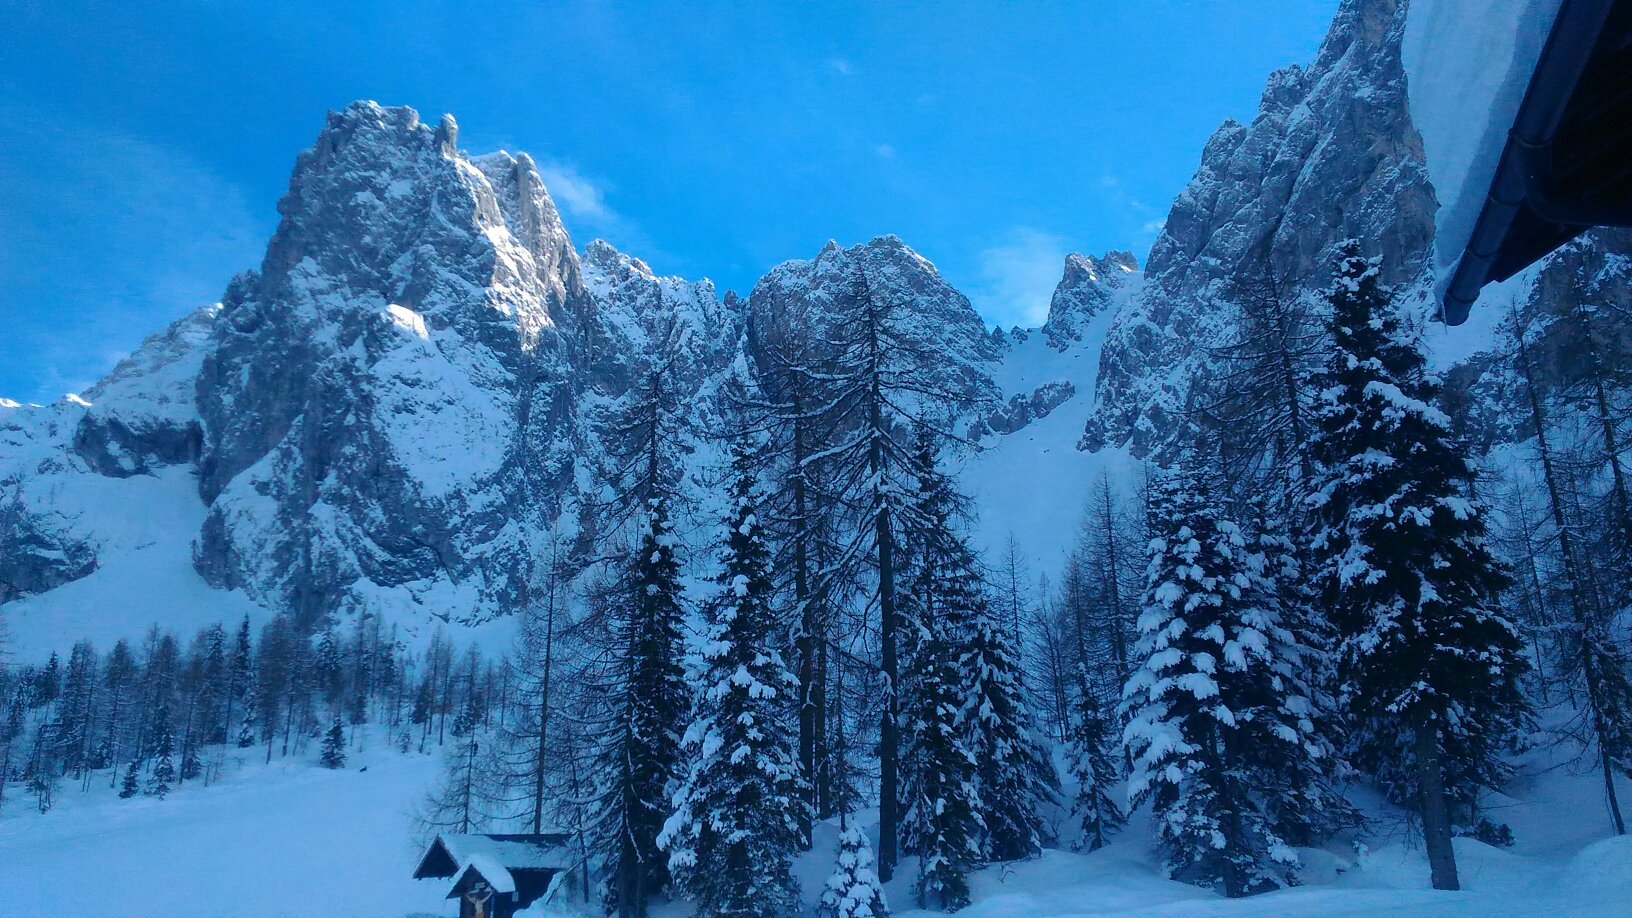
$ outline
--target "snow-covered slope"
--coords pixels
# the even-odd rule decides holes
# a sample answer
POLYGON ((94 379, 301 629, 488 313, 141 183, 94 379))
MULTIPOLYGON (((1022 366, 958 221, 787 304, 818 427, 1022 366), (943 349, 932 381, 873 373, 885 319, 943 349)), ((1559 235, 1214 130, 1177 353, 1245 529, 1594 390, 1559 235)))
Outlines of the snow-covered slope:
POLYGON ((226 610, 241 611, 242 598, 208 590, 191 569, 191 540, 205 516, 192 465, 200 453, 202 433, 193 390, 218 307, 200 309, 150 338, 85 395, 68 397, 48 406, 0 405, 0 603, 34 597, 5 607, 9 628, 25 649, 32 646, 25 638, 77 625, 94 634, 121 621, 189 620, 190 606, 167 607, 166 590, 145 589, 163 583, 194 597, 207 594, 226 610))
MULTIPOLYGON (((44 915, 65 908, 83 918, 118 918, 185 913, 278 916, 308 912, 314 901, 339 914, 393 917, 451 914, 444 883, 410 879, 419 854, 411 815, 436 775, 438 756, 395 753, 378 733, 358 731, 346 770, 330 771, 298 757, 263 764, 258 750, 226 752, 221 777, 211 786, 186 785, 165 799, 121 799, 102 779, 87 793, 64 794, 48 815, 14 806, 0 823, 0 901, 9 915, 44 915)), ((1466 891, 1449 894, 1428 889, 1425 859, 1408 841, 1409 829, 1385 816, 1363 852, 1343 847, 1305 853, 1306 863, 1320 865, 1307 885, 1234 901, 1161 876, 1149 857, 1144 812, 1109 847, 1087 855, 1052 849, 1039 858, 976 872, 972 877, 974 903, 959 914, 983 918, 1066 918, 1120 914, 1163 916, 1402 915, 1618 915, 1632 894, 1632 838, 1605 838, 1607 822, 1592 805, 1596 775, 1579 775, 1539 752, 1521 764, 1525 797, 1506 802, 1502 817, 1514 825, 1518 842, 1511 851, 1457 838, 1457 854, 1466 891)), ((831 869, 837 830, 831 823, 817 826, 814 849, 794 865, 810 903, 831 869)), ((912 918, 943 914, 913 909, 914 863, 909 859, 887 891, 896 915, 912 918)), ((679 918, 689 911, 665 903, 658 914, 679 918)), ((598 914, 589 910, 565 909, 552 914, 598 914)))
POLYGON ((991 559, 999 558, 1011 535, 1030 564, 1056 582, 1066 556, 1074 547, 1089 495, 1102 476, 1109 476, 1113 487, 1130 494, 1139 465, 1126 449, 1114 447, 1087 454, 1076 448, 1084 425, 1093 412, 1101 343, 1114 316, 1142 293, 1143 279, 1130 271, 1124 277, 1115 252, 1102 260, 1070 255, 1059 289, 1055 293, 1048 323, 1040 332, 1014 333, 993 378, 1006 405, 1029 402, 1035 393, 1053 391, 1066 395, 1063 401, 1004 436, 983 438, 981 450, 964 465, 962 482, 979 510, 978 542, 991 559), (1106 283, 1094 279, 1082 266, 1118 265, 1106 283))

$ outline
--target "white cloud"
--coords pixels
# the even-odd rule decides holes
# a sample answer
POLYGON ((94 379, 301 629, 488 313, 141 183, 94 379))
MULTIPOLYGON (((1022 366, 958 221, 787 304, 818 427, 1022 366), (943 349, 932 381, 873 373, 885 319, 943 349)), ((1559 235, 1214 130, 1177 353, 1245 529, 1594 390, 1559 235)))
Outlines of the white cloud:
POLYGON ((842 58, 834 58, 829 60, 828 65, 836 72, 844 76, 850 76, 854 74, 855 70, 852 64, 849 60, 842 58))
POLYGON ((1063 237, 1029 227, 1015 227, 1004 239, 980 252, 978 257, 981 280, 972 298, 977 308, 987 320, 1006 327, 1016 324, 1026 327, 1037 327, 1045 320, 1053 290, 1062 276, 1064 260, 1069 250, 1063 237))
POLYGON ((635 220, 613 207, 607 199, 616 190, 611 184, 586 174, 571 163, 560 159, 537 162, 538 170, 547 190, 559 208, 564 222, 576 245, 581 247, 596 238, 604 239, 623 251, 638 257, 661 271, 663 265, 676 263, 680 260, 656 244, 635 220))
POLYGON ((896 150, 891 144, 885 143, 881 143, 874 146, 874 150, 875 154, 884 159, 893 159, 896 155, 896 150))
POLYGON ((539 173, 552 198, 565 211, 567 216, 592 224, 607 225, 619 222, 619 217, 607 204, 605 191, 601 185, 581 173, 572 165, 556 161, 538 163, 539 173))

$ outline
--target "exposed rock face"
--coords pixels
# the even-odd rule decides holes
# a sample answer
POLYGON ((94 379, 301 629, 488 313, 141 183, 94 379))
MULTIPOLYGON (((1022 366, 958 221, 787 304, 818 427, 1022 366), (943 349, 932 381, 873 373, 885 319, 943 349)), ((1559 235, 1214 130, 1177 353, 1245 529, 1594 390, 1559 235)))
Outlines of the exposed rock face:
POLYGON ((1345 0, 1312 66, 1281 69, 1269 78, 1257 115, 1249 126, 1226 120, 1206 145, 1196 175, 1177 199, 1146 262, 1146 288, 1115 320, 1102 350, 1096 409, 1082 438, 1085 449, 1128 443, 1141 456, 1156 448, 1172 430, 1189 394, 1188 381, 1210 371, 1208 347, 1227 343, 1235 322, 1226 279, 1265 258, 1288 296, 1319 289, 1329 280, 1336 242, 1356 236, 1382 255, 1385 281, 1391 284, 1419 283, 1427 266, 1436 204, 1424 164, 1421 141, 1410 121, 1400 51, 1407 4, 1393 0, 1345 0))
POLYGON ((194 544, 194 565, 208 582, 305 618, 354 610, 476 621, 513 609, 523 596, 537 534, 557 515, 574 487, 592 486, 600 440, 596 426, 629 388, 634 369, 667 334, 680 335, 682 395, 703 417, 711 413, 717 382, 741 352, 742 318, 707 282, 658 277, 644 264, 597 240, 580 260, 533 162, 524 154, 466 155, 457 148, 457 124, 424 125, 413 110, 360 102, 331 115, 313 147, 299 155, 262 267, 234 279, 220 305, 195 313, 150 340, 82 399, 44 408, 0 408, 0 440, 9 446, 0 464, 1 601, 39 592, 94 571, 103 543, 96 513, 67 513, 62 492, 97 493, 96 480, 151 476, 178 464, 194 469, 207 514, 194 544))
POLYGON ((451 117, 432 130, 411 110, 360 103, 332 116, 314 146, 300 155, 262 269, 237 278, 228 290, 197 385, 205 436, 200 489, 212 508, 198 546, 197 565, 209 581, 309 617, 335 609, 383 604, 483 610, 514 600, 527 567, 528 534, 554 507, 570 475, 574 401, 587 369, 606 359, 595 331, 594 303, 581 281, 569 238, 530 159, 501 153, 472 160, 457 150, 451 117))
POLYGON ((813 260, 785 262, 771 271, 754 286, 747 305, 750 336, 762 372, 775 372, 774 362, 765 359, 766 349, 787 349, 800 334, 811 344, 813 362, 820 364, 854 311, 857 280, 864 278, 870 295, 891 304, 897 333, 909 347, 937 357, 932 370, 932 387, 953 395, 959 412, 984 409, 996 402, 998 392, 990 374, 1002 355, 1002 345, 991 335, 967 298, 946 282, 933 265, 892 234, 846 249, 830 241, 813 260))
MULTIPOLYGON (((192 499, 173 485, 197 481, 192 565, 207 582, 304 618, 365 610, 409 621, 437 617, 472 623, 511 611, 523 600, 537 538, 581 489, 601 486, 607 429, 641 367, 664 349, 677 355, 672 375, 699 434, 719 431, 724 381, 745 371, 746 303, 703 282, 660 275, 599 239, 578 256, 533 162, 523 154, 465 155, 451 117, 431 128, 411 110, 363 102, 331 115, 313 147, 299 155, 262 267, 234 278, 222 300, 154 336, 83 398, 47 407, 0 406, 0 602, 45 591, 95 571, 105 552, 142 539, 96 509, 128 482, 151 500, 192 499)), ((779 268, 756 295, 767 328, 796 317, 830 331, 842 317, 822 314, 856 267, 897 304, 900 324, 914 343, 949 356, 937 369, 972 403, 996 396, 988 369, 1001 353, 968 302, 898 239, 888 238, 779 268)))
POLYGON ((741 307, 734 297, 723 303, 711 281, 657 276, 643 261, 618 251, 608 241, 596 239, 585 248, 582 267, 583 280, 598 306, 599 328, 606 337, 607 353, 619 355, 614 371, 602 374, 595 383, 609 395, 621 395, 629 386, 628 371, 642 356, 658 352, 667 336, 673 336, 673 346, 688 356, 675 370, 683 390, 702 392, 716 376, 724 372, 739 352, 743 333, 741 307))
POLYGON ((1055 380, 1039 386, 1031 392, 1015 394, 1004 404, 990 413, 985 420, 986 429, 999 434, 1008 434, 1016 432, 1032 422, 1046 417, 1062 404, 1076 395, 1076 386, 1070 380, 1055 380))
POLYGON ((1087 324, 1110 306, 1114 291, 1122 286, 1140 268, 1132 252, 1111 251, 1099 259, 1074 253, 1067 256, 1062 277, 1052 294, 1047 321, 1041 329, 1050 346, 1062 351, 1082 341, 1087 324))
POLYGON ((73 451, 97 472, 112 477, 151 473, 161 467, 196 462, 202 451, 202 432, 195 395, 195 381, 204 358, 205 347, 219 313, 219 304, 202 308, 147 339, 137 350, 118 364, 110 374, 82 395, 90 404, 78 421, 73 438, 73 451))

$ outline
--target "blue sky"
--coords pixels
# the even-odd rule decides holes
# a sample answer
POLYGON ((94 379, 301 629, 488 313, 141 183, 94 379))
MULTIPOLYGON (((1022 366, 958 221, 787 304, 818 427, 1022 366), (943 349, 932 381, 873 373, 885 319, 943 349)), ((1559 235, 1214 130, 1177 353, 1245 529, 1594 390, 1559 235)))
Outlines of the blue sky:
POLYGON ((745 293, 770 265, 814 254, 829 237, 848 244, 893 231, 925 255, 994 322, 1034 324, 1069 252, 1132 248, 1142 259, 1172 199, 1194 170, 1202 144, 1223 118, 1250 119, 1269 71, 1313 57, 1337 0, 1163 0, 1062 3, 618 3, 244 2, 88 3, 75 0, 7 0, 0 8, 0 396, 44 401, 87 386, 154 329, 219 295, 230 275, 258 264, 296 153, 311 143, 327 111, 359 97, 415 106, 427 120, 454 112, 467 150, 528 150, 540 163, 578 245, 601 235, 665 273, 707 277, 745 293))

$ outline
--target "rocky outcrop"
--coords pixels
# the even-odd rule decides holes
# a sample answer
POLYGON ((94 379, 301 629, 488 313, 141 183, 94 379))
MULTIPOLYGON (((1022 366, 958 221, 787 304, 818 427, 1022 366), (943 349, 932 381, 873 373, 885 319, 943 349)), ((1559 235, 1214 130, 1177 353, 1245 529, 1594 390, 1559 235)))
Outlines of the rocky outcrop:
POLYGON ((1226 120, 1206 145, 1196 174, 1175 202, 1146 262, 1144 288, 1114 320, 1102 348, 1095 409, 1081 443, 1088 450, 1127 444, 1140 456, 1159 448, 1187 403, 1190 381, 1213 372, 1211 348, 1231 341, 1235 320, 1228 279, 1239 272, 1270 270, 1289 297, 1317 290, 1329 280, 1337 242, 1354 236, 1382 256, 1385 281, 1398 285, 1423 283, 1433 231, 1434 195, 1428 183, 1420 138, 1410 121, 1400 49, 1407 5, 1395 0, 1344 0, 1316 59, 1308 68, 1288 67, 1269 77, 1256 117, 1248 126, 1226 120))
POLYGON ((1114 292, 1139 270, 1138 262, 1131 252, 1113 251, 1099 259, 1074 253, 1066 257, 1063 274, 1052 295, 1047 319, 1041 330, 1051 348, 1062 351, 1083 340, 1088 324, 1111 307, 1114 292))
POLYGON ((74 429, 72 447, 74 452, 98 474, 114 477, 149 474, 163 467, 193 463, 201 457, 203 433, 196 397, 196 381, 219 310, 218 304, 200 309, 146 339, 136 351, 119 363, 109 375, 81 395, 88 404, 74 429))
POLYGON ((388 606, 421 607, 440 615, 475 616, 515 601, 527 564, 529 536, 556 507, 570 479, 575 396, 587 381, 583 371, 609 359, 569 238, 530 158, 499 153, 473 160, 458 150, 452 118, 432 129, 412 110, 359 102, 331 116, 314 146, 300 155, 280 209, 282 220, 259 270, 236 278, 227 292, 197 384, 204 432, 200 490, 212 507, 197 549, 197 567, 213 585, 241 588, 259 601, 309 617, 337 609, 388 606))
POLYGON ((1055 380, 1041 385, 1031 392, 1015 394, 1007 402, 987 415, 984 421, 984 431, 1003 435, 1015 433, 1034 421, 1043 419, 1076 394, 1076 386, 1070 380, 1055 380))

